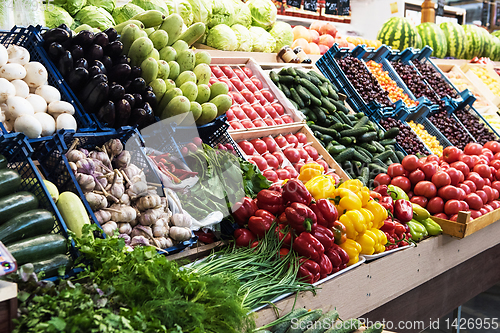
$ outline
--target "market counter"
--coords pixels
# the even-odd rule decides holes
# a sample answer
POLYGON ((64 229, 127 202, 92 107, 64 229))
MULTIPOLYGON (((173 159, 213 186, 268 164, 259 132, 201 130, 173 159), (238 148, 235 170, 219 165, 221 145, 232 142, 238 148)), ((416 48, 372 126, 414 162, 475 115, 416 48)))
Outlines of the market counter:
MULTIPOLYGON (((311 309, 322 308, 325 312, 336 308, 343 318, 357 317, 371 320, 392 320, 395 326, 398 322, 422 320, 425 327, 429 326, 430 320, 434 321, 452 311, 457 307, 500 281, 500 223, 493 224, 463 239, 459 239, 444 235, 433 237, 419 243, 417 247, 410 248, 362 265, 319 286, 316 297, 311 293, 302 293, 298 296, 296 306, 311 309)), ((264 325, 276 319, 273 309, 267 308, 258 312, 257 326, 264 325)), ((282 311, 287 314, 294 304, 295 296, 291 296, 275 304, 282 311)), ((398 332, 420 332, 424 327, 412 329, 397 329, 391 329, 398 332)))
POLYGON ((17 284, 5 281, 0 281, 0 333, 6 333, 11 332, 13 328, 12 319, 16 317, 17 313, 17 284))

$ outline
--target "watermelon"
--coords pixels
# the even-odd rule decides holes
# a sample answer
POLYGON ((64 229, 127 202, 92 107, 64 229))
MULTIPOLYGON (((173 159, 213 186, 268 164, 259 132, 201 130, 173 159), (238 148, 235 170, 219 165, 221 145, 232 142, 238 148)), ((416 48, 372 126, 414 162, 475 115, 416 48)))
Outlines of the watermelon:
POLYGON ((438 25, 434 23, 427 22, 421 24, 416 27, 419 34, 422 40, 422 44, 423 46, 427 45, 433 49, 433 56, 439 58, 443 58, 446 56, 447 48, 447 41, 445 35, 438 25))
POLYGON ((415 48, 420 49, 424 46, 423 45, 422 39, 419 33, 418 35, 417 33, 416 37, 415 48))
POLYGON ((408 19, 400 17, 392 17, 383 24, 377 36, 378 40, 394 49, 403 50, 409 47, 415 47, 417 42, 417 37, 416 37, 418 33, 416 29, 408 19))
POLYGON ((440 27, 444 34, 447 40, 447 51, 446 56, 461 59, 464 57, 465 52, 467 45, 467 38, 463 27, 457 23, 451 22, 445 22, 440 24, 440 27))
POLYGON ((483 37, 484 44, 483 45, 483 49, 481 55, 483 57, 489 57, 491 58, 490 54, 493 52, 494 54, 494 49, 493 51, 494 45, 492 39, 493 36, 489 34, 489 33, 486 29, 480 28, 479 29, 483 37))
POLYGON ((499 38, 496 36, 492 35, 491 38, 492 44, 494 45, 491 50, 490 55, 491 60, 495 61, 499 61, 500 59, 500 38, 499 38))
POLYGON ((496 30, 490 34, 494 35, 492 36, 499 37, 500 39, 500 30, 496 30))
POLYGON ((471 24, 464 25, 464 29, 467 39, 467 46, 465 54, 465 59, 471 59, 475 57, 480 57, 482 53, 484 46, 484 37, 479 27, 471 24))

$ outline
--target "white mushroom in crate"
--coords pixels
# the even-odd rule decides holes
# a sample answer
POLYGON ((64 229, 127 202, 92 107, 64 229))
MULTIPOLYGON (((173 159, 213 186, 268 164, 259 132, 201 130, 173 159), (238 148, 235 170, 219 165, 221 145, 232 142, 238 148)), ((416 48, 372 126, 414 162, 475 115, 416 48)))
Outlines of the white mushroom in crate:
POLYGON ((30 54, 28 50, 23 47, 16 45, 9 45, 7 49, 8 57, 8 62, 22 65, 26 65, 30 60, 30 54))

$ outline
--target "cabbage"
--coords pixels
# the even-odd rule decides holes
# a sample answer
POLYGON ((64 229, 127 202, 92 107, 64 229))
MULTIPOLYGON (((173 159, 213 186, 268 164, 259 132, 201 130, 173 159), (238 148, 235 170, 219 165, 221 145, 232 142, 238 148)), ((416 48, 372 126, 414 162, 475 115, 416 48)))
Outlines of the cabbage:
POLYGON ((174 1, 175 7, 175 12, 181 16, 184 22, 187 26, 190 26, 193 22, 193 10, 191 5, 188 0, 176 0, 174 1))
POLYGON ((252 26, 249 30, 252 37, 253 45, 252 52, 263 52, 270 53, 274 51, 276 45, 276 41, 271 34, 264 29, 259 27, 252 26))
POLYGON ((252 23, 252 18, 249 7, 245 5, 242 5, 236 13, 234 17, 234 24, 238 24, 242 25, 246 27, 250 27, 252 23))
POLYGON ((212 0, 188 0, 191 5, 193 14, 193 23, 200 22, 207 24, 212 13, 212 8, 213 4, 212 0))
POLYGON ((115 24, 114 20, 110 13, 105 10, 105 9, 94 6, 87 6, 82 9, 76 14, 75 19, 79 21, 82 24, 87 24, 92 27, 100 29, 102 31, 114 26, 115 24))
MULTIPOLYGON (((66 9, 69 14, 73 16, 79 11, 87 4, 86 0, 67 0, 64 5, 63 7, 66 9)), ((59 1, 59 3, 62 3, 62 1, 59 1)))
POLYGON ((164 1, 160 0, 131 0, 130 3, 131 3, 138 6, 147 11, 148 10, 157 10, 161 12, 166 16, 168 16, 170 12, 169 9, 164 1))
POLYGON ((110 13, 112 13, 116 6, 116 0, 87 0, 87 4, 89 5, 93 5, 97 7, 100 7, 104 9, 110 13))
POLYGON ((249 30, 244 26, 240 24, 236 24, 231 27, 231 28, 234 32, 236 36, 238 41, 238 45, 235 51, 249 52, 253 51, 252 50, 252 46, 253 44, 252 37, 249 30))
POLYGON ((238 45, 238 41, 234 31, 227 25, 223 24, 219 24, 211 29, 209 31, 207 39, 207 45, 214 48, 221 50, 228 51, 234 51, 238 45))
POLYGON ((31 25, 35 26, 37 25, 46 26, 45 21, 44 12, 43 10, 44 6, 41 0, 13 0, 13 10, 15 17, 15 25, 20 26, 27 26, 31 25))
POLYGON ((250 11, 252 18, 252 25, 264 28, 266 29, 271 27, 275 23, 277 15, 277 9, 274 3, 270 0, 249 0, 246 4, 250 11))
POLYGON ((220 24, 224 24, 230 26, 233 24, 234 17, 235 13, 234 5, 231 1, 223 0, 213 0, 212 16, 208 23, 208 27, 211 28, 216 26, 220 24))
POLYGON ((113 19, 114 19, 116 24, 119 24, 128 20, 132 18, 132 17, 145 11, 145 10, 138 6, 131 3, 128 3, 124 5, 119 7, 115 8, 112 13, 113 19))
POLYGON ((176 13, 175 7, 176 8, 174 0, 167 0, 163 3, 165 3, 165 5, 168 9, 169 13, 176 13))
POLYGON ((277 53, 284 46, 291 46, 293 42, 294 37, 293 33, 292 28, 287 22, 277 21, 269 32, 274 39, 276 40, 276 44, 275 48, 273 52, 277 53))
POLYGON ((74 20, 68 12, 61 7, 56 5, 50 5, 46 7, 44 14, 45 14, 46 27, 51 28, 55 28, 64 23, 70 28, 73 24, 74 20))

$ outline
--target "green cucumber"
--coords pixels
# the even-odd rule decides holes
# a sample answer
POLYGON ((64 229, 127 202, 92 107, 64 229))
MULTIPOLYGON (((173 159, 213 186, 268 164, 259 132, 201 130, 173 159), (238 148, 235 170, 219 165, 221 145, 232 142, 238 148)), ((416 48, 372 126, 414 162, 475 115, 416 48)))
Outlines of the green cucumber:
POLYGON ((14 193, 19 187, 21 183, 21 178, 17 171, 10 169, 4 168, 6 169, 0 169, 0 198, 6 195, 14 193))
POLYGON ((300 319, 296 322, 293 322, 287 332, 288 333, 300 333, 304 332, 307 328, 307 326, 316 321, 320 318, 322 314, 322 310, 321 309, 317 309, 317 310, 310 311, 309 313, 300 319))
POLYGON ((371 162, 368 166, 370 170, 377 174, 380 173, 387 173, 387 168, 385 168, 376 164, 372 163, 371 162))
POLYGON ((342 163, 349 160, 353 157, 355 150, 355 149, 351 147, 352 148, 348 148, 336 156, 335 159, 337 162, 338 163, 342 163))
POLYGON ((296 90, 300 98, 301 98, 305 105, 310 105, 311 103, 311 98, 309 94, 306 89, 299 85, 300 86, 297 86, 295 90, 296 90))
POLYGON ((399 128, 395 127, 393 127, 385 132, 383 139, 391 139, 396 138, 399 133, 399 128))
MULTIPOLYGON (((337 107, 332 103, 325 97, 321 97, 321 101, 322 105, 326 108, 332 113, 337 111, 337 107)), ((352 122, 351 124, 347 123, 352 126, 352 122)))
POLYGON ((373 154, 366 149, 359 145, 358 145, 356 149, 360 152, 367 156, 369 160, 372 160, 373 158, 373 154))
POLYGON ((295 82, 295 78, 293 76, 285 75, 280 75, 279 78, 279 82, 284 85, 289 86, 293 85, 295 82))
POLYGON ((64 267, 68 270, 72 265, 72 261, 67 255, 63 255, 59 254, 50 259, 34 262, 32 262, 34 268, 34 272, 37 274, 43 271, 45 273, 45 277, 52 277, 58 275, 59 267, 64 267))
POLYGON ((369 119, 368 117, 364 116, 360 117, 362 118, 357 118, 359 119, 356 124, 355 124, 353 128, 358 128, 362 127, 368 123, 369 119))
POLYGON ((339 97, 335 88, 332 84, 329 84, 327 88, 328 90, 328 97, 335 101, 338 101, 339 99, 339 97))
POLYGON ((297 74, 294 68, 293 67, 289 67, 287 68, 286 69, 286 73, 289 75, 294 77, 298 75, 297 74))
POLYGON ((334 101, 331 101, 339 111, 343 112, 344 114, 348 114, 349 112, 349 110, 347 109, 342 101, 338 100, 337 101, 333 100, 334 101))
POLYGON ((53 229, 55 220, 52 214, 46 210, 40 209, 34 209, 25 211, 14 217, 0 226, 0 241, 7 244, 26 238, 33 237, 41 234, 48 233, 53 229))
MULTIPOLYGON (((317 98, 313 95, 311 93, 310 97, 311 101, 311 104, 319 107, 323 106, 322 100, 321 100, 317 98)), ((328 112, 325 112, 329 114, 331 110, 329 110, 327 109, 328 112)))
POLYGON ((341 137, 340 139, 340 143, 344 145, 349 145, 354 144, 354 141, 352 137, 341 137))
POLYGON ((355 117, 359 119, 363 118, 365 115, 363 112, 359 112, 355 114, 355 117))
POLYGON ((350 136, 354 136, 356 137, 364 135, 368 130, 366 127, 362 127, 360 128, 356 128, 344 130, 340 132, 340 135, 343 137, 350 136))
POLYGON ((0 198, 0 226, 4 223, 18 215, 29 210, 36 209, 38 206, 38 199, 31 193, 24 191, 19 192, 15 193, 0 198))
POLYGON ((399 163, 402 163, 402 161, 404 158, 405 157, 403 153, 402 152, 398 150, 398 151, 395 152, 396 155, 398 159, 399 163))
POLYGON ((307 114, 309 120, 315 122, 317 122, 318 119, 315 113, 311 111, 307 114))
POLYGON ((313 75, 309 75, 309 80, 313 85, 318 86, 322 84, 324 82, 318 78, 317 77, 313 75))
POLYGON ((366 142, 365 142, 360 145, 363 149, 364 149, 371 153, 372 154, 377 153, 378 150, 377 149, 375 146, 366 142))
POLYGON ((365 333, 382 333, 384 328, 383 324, 379 323, 381 322, 376 322, 371 326, 365 329, 364 332, 365 333))
POLYGON ((365 167, 361 169, 360 179, 364 185, 365 186, 367 186, 369 181, 370 171, 368 167, 365 167))
POLYGON ((340 123, 336 123, 333 125, 329 127, 332 128, 339 132, 343 130, 344 129, 343 125, 345 124, 340 123))
POLYGON ((357 119, 354 114, 347 114, 347 117, 353 122, 357 121, 357 119))
POLYGON ((308 74, 302 70, 300 69, 295 69, 296 75, 300 77, 305 79, 310 80, 310 78, 309 74, 308 74))
POLYGON ((330 83, 330 82, 327 78, 313 70, 308 71, 308 73, 310 76, 313 76, 320 80, 322 82, 326 82, 330 83))
POLYGON ((322 85, 318 85, 318 89, 319 89, 322 95, 322 96, 327 97, 329 94, 327 86, 329 84, 325 83, 322 85))
POLYGON ((391 145, 395 145, 396 143, 396 139, 392 138, 390 139, 384 139, 378 142, 380 143, 380 144, 384 146, 391 145))
POLYGON ((333 310, 326 313, 322 315, 314 325, 314 326, 306 330, 305 333, 322 333, 336 321, 339 317, 339 315, 337 311, 333 310))
POLYGON ((5 158, 6 157, 0 154, 0 169, 3 169, 7 167, 8 163, 7 159, 5 158))
POLYGON ((358 139, 360 143, 373 141, 374 140, 377 138, 377 133, 375 132, 367 132, 359 137, 359 139, 358 139))
POLYGON ((277 324, 270 328, 274 333, 285 333, 287 329, 291 326, 293 318, 294 319, 296 319, 304 315, 308 312, 307 310, 303 308, 299 308, 289 313, 282 318, 285 318, 289 320, 285 321, 284 321, 278 324, 277 324))
POLYGON ((357 319, 350 319, 346 320, 341 323, 336 323, 333 328, 329 329, 326 333, 349 333, 358 330, 362 325, 361 321, 357 319))
POLYGON ((385 134, 384 130, 380 129, 379 129, 377 133, 378 133, 378 136, 379 140, 382 140, 385 134))
POLYGON ((386 169, 387 169, 387 165, 383 162, 378 157, 374 157, 372 160, 372 163, 380 166, 386 169))
POLYGON ((277 73, 273 71, 272 70, 269 74, 271 80, 276 84, 278 84, 280 80, 279 81, 279 77, 277 73))
POLYGON ((29 262, 46 259, 58 254, 65 254, 67 251, 67 240, 64 236, 57 234, 50 234, 46 235, 42 235, 29 238, 10 244, 7 248, 16 260, 16 261, 19 266, 29 262))
POLYGON ((392 150, 387 150, 389 151, 385 151, 382 153, 375 155, 374 158, 378 158, 379 160, 384 162, 389 158, 392 156, 392 150))
POLYGON ((384 146, 383 146, 378 142, 376 141, 372 141, 371 144, 372 145, 375 147, 377 152, 380 153, 384 152, 385 151, 384 146))
POLYGON ((337 114, 345 124, 348 124, 349 126, 353 126, 353 124, 351 120, 347 117, 347 115, 342 112, 337 112, 337 114))
POLYGON ((317 86, 316 86, 311 82, 305 79, 301 78, 299 79, 300 85, 301 85, 306 88, 309 92, 318 98, 321 98, 322 96, 321 92, 320 91, 317 86))
POLYGON ((353 154, 353 159, 358 161, 366 163, 371 161, 370 160, 367 156, 366 156, 355 149, 354 153, 353 154))
POLYGON ((328 150, 327 148, 328 153, 333 156, 334 155, 339 154, 345 150, 346 149, 348 149, 343 145, 332 145, 328 150))
POLYGON ((395 146, 393 145, 385 145, 384 147, 385 151, 395 151, 395 146))
POLYGON ((280 83, 281 89, 286 97, 289 99, 291 99, 291 94, 289 88, 284 84, 280 83))
POLYGON ((290 92, 292 100, 294 100, 300 108, 304 108, 305 106, 304 102, 303 101, 300 97, 294 87, 290 88, 290 92))
MULTIPOLYGON (((336 137, 338 134, 339 133, 335 130, 331 128, 328 128, 316 125, 312 125, 311 128, 314 131, 319 131, 320 133, 329 135, 333 137, 336 137)), ((314 112, 314 109, 313 110, 314 112)))
POLYGON ((342 167, 344 171, 348 174, 348 176, 352 179, 356 178, 355 171, 352 163, 350 162, 352 161, 345 161, 342 167))
MULTIPOLYGON (((316 115, 320 124, 324 124, 326 121, 326 114, 318 107, 314 107, 314 105, 311 109, 316 115)), ((335 132, 335 135, 331 134, 329 135, 335 136, 336 134, 335 132)))

